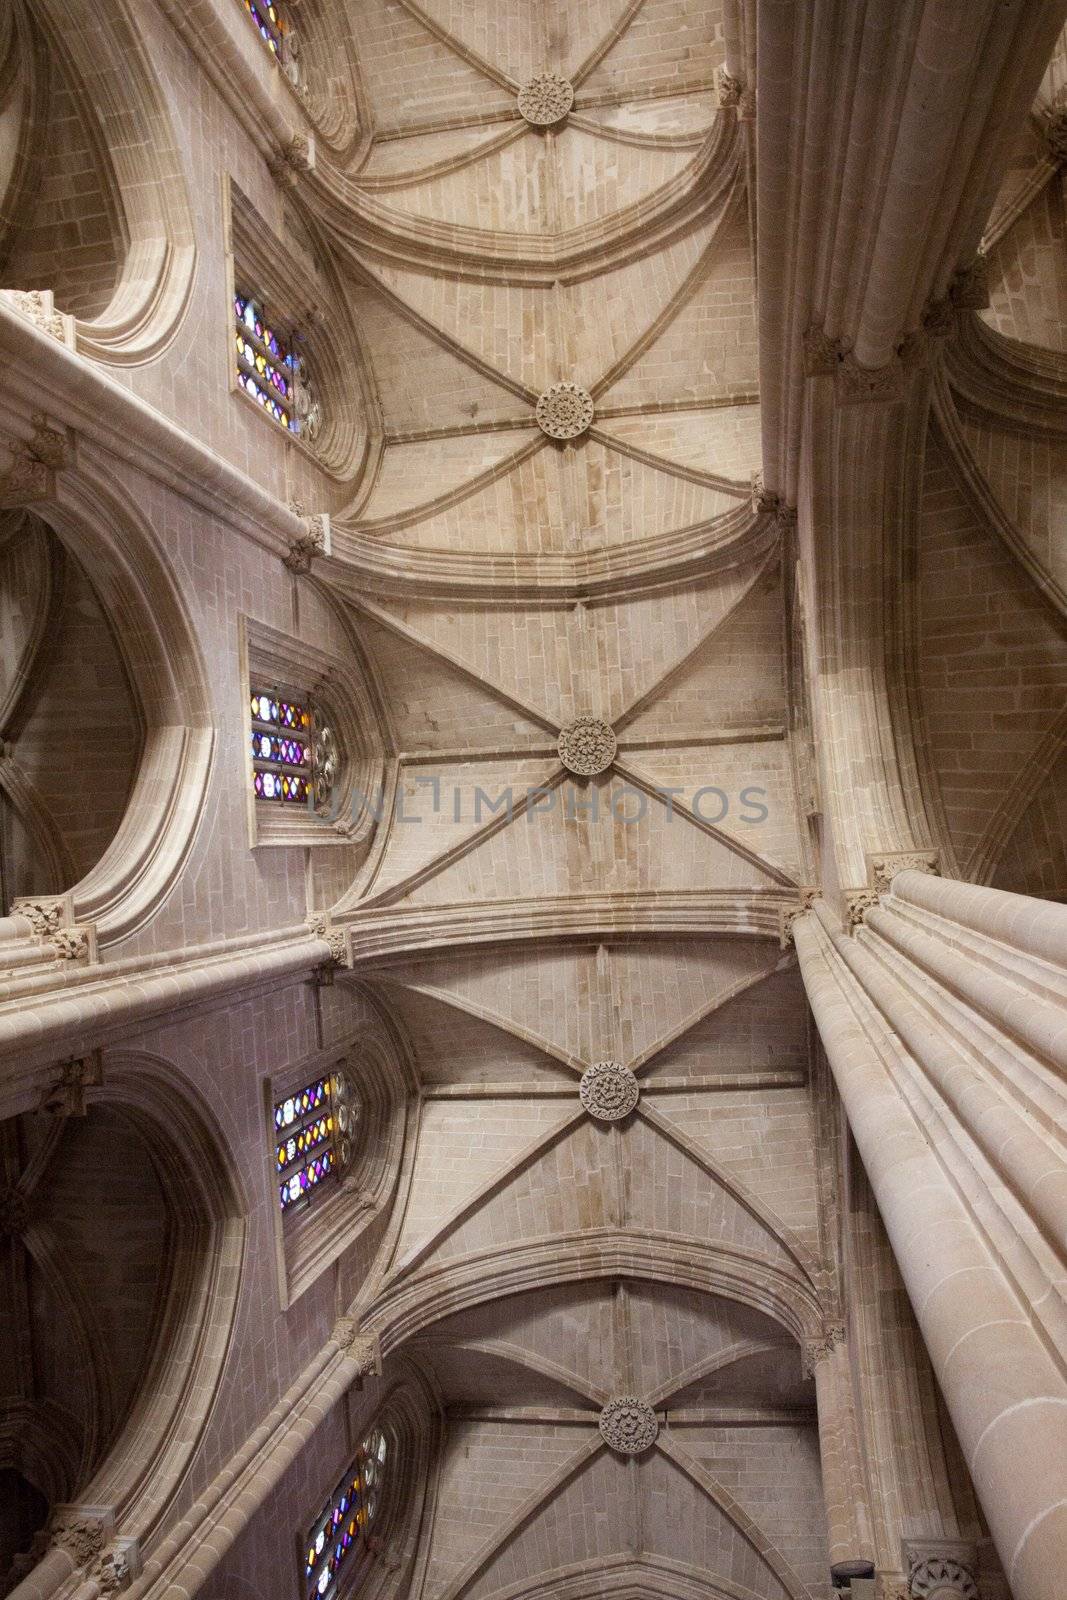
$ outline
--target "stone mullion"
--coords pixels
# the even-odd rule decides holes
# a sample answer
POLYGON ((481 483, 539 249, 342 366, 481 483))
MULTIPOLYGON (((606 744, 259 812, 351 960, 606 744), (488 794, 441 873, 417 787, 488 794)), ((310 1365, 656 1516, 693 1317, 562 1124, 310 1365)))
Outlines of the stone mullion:
MULTIPOLYGON (((842 1100, 976 1488, 1016 1600, 1057 1600, 1067 1548, 1067 1510, 1060 1480, 1046 1468, 1052 1459, 1067 1459, 1067 1379, 1034 1322, 1034 1316, 909 1105, 898 1077, 903 1053, 868 996, 861 976, 843 955, 844 942, 824 907, 795 921, 794 936, 806 988, 842 1100)), ((927 1038, 939 1033, 927 1024, 927 1038)))

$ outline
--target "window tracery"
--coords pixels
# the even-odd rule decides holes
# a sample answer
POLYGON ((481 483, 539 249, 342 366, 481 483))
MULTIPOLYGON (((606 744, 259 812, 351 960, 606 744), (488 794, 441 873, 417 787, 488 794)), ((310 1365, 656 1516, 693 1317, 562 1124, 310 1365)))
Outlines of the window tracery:
POLYGON ((351 1164, 354 1132, 361 1108, 348 1077, 340 1069, 317 1076, 294 1093, 274 1102, 275 1159, 281 1210, 286 1215, 310 1206, 318 1187, 331 1176, 340 1174, 351 1164))
POLYGON ((326 1505, 312 1525, 305 1543, 304 1567, 306 1600, 317 1600, 337 1594, 339 1575, 356 1577, 360 1571, 359 1551, 366 1551, 369 1531, 379 1513, 386 1477, 386 1465, 389 1452, 386 1433, 380 1427, 372 1429, 362 1442, 355 1458, 341 1479, 326 1505))

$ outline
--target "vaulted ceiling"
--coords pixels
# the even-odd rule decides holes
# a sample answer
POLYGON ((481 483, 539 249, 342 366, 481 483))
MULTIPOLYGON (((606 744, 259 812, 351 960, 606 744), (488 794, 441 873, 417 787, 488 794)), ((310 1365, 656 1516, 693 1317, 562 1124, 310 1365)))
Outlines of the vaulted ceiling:
POLYGON ((404 1212, 382 1231, 370 1275, 352 1274, 361 1322, 432 1375, 446 1420, 434 1523, 420 1566, 422 1593, 446 1600, 536 1586, 551 1574, 656 1589, 687 1582, 733 1595, 800 1596, 826 1580, 812 1388, 797 1343, 835 1298, 820 1192, 829 1164, 811 1090, 807 1012, 793 958, 779 947, 779 914, 813 870, 790 759, 790 568, 775 515, 761 504, 755 289, 742 129, 712 88, 723 54, 720 8, 672 0, 595 4, 371 4, 362 10, 357 53, 372 132, 348 164, 321 157, 301 192, 307 226, 329 248, 362 342, 369 467, 352 502, 333 517, 333 554, 320 573, 345 603, 375 687, 395 791, 354 881, 331 912, 350 931, 358 973, 402 1025, 425 1090, 404 1212), (621 1394, 649 1402, 663 1423, 654 1449, 630 1463, 609 1451, 596 1427, 602 1405, 621 1394), (618 741, 614 763, 595 778, 569 774, 556 748, 561 730, 582 714, 608 722, 618 741), (608 1060, 637 1075, 637 1109, 613 1124, 594 1119, 578 1097, 582 1074, 608 1060), (534 413, 540 393, 561 382, 587 389, 596 411, 589 430, 565 442, 545 435, 534 413), (515 109, 521 85, 548 70, 574 84, 572 111, 551 128, 530 126, 515 109))

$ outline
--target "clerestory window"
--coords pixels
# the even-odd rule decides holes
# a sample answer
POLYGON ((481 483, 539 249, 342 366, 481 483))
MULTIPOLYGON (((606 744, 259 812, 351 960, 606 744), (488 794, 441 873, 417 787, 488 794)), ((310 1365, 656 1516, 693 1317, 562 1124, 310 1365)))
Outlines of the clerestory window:
POLYGON ((281 1211, 287 1215, 306 1208, 313 1202, 328 1178, 340 1176, 350 1165, 360 1108, 358 1099, 346 1073, 336 1069, 316 1077, 296 1091, 274 1102, 275 1163, 281 1211))
POLYGON ((337 776, 338 762, 333 730, 325 717, 317 717, 311 705, 277 691, 253 687, 250 698, 253 790, 257 800, 324 807, 328 804, 337 776))
POLYGON ((297 349, 298 335, 283 333, 277 324, 267 318, 261 302, 251 295, 237 291, 233 298, 235 354, 238 387, 285 430, 312 442, 320 429, 321 411, 309 377, 306 359, 297 349))
POLYGON ((305 1600, 318 1600, 351 1590, 364 1574, 370 1529, 379 1515, 385 1484, 389 1452, 386 1434, 381 1428, 374 1428, 363 1441, 357 1454, 327 1503, 311 1526, 305 1544, 305 1600))
POLYGON ((246 11, 268 47, 275 56, 281 59, 284 49, 286 23, 279 7, 264 0, 244 0, 246 11))

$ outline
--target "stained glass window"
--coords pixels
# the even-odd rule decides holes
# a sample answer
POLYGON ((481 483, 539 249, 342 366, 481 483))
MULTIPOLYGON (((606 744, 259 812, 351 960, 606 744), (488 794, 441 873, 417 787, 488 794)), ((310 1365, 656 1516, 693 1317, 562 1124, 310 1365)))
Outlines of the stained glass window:
POLYGON ((298 434, 301 430, 300 414, 303 403, 296 392, 301 385, 301 361, 294 351, 292 343, 266 321, 261 306, 250 296, 237 293, 234 298, 235 338, 238 383, 242 390, 288 431, 298 434))
POLYGON ((281 1208, 284 1214, 306 1207, 324 1180, 344 1170, 351 1160, 353 1135, 360 1108, 346 1074, 337 1070, 318 1075, 299 1090, 274 1103, 275 1162, 281 1208))
POLYGON ((278 7, 265 0, 244 0, 246 10, 268 47, 274 55, 280 58, 284 50, 284 38, 287 30, 285 22, 278 7))
POLYGON ((326 1506, 312 1525, 305 1543, 305 1600, 316 1600, 339 1593, 338 1576, 359 1571, 359 1554, 366 1551, 368 1534, 379 1512, 384 1488, 388 1451, 387 1436, 381 1428, 375 1428, 363 1441, 354 1461, 341 1480, 326 1506))
POLYGON ((312 710, 270 690, 254 689, 251 694, 253 781, 254 793, 258 799, 307 804, 313 763, 312 710))

